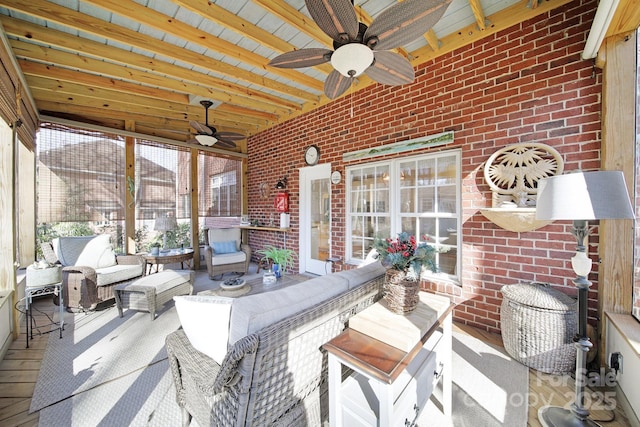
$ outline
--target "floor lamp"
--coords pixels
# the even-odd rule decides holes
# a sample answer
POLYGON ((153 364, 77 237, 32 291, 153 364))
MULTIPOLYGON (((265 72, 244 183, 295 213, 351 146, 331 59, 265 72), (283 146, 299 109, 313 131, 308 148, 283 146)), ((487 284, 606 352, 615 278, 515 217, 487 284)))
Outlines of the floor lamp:
POLYGON ((576 347, 577 351, 575 381, 575 399, 569 409, 547 405, 539 409, 538 416, 543 426, 551 427, 568 426, 599 426, 589 418, 589 410, 585 406, 584 392, 585 388, 587 354, 592 345, 587 335, 587 310, 588 290, 592 283, 587 278, 592 266, 592 260, 587 256, 588 233, 587 220, 614 219, 634 219, 634 214, 623 175, 621 171, 598 171, 571 173, 539 180, 536 214, 536 219, 547 220, 573 220, 572 234, 576 239, 577 245, 576 254, 571 258, 572 267, 577 276, 574 283, 578 289, 578 333, 576 337, 576 347))

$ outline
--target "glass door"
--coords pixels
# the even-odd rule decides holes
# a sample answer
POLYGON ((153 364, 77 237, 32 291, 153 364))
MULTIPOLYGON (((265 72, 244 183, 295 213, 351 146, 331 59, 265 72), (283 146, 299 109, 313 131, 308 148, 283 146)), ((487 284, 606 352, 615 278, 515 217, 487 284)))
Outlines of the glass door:
POLYGON ((330 257, 331 199, 330 175, 331 169, 329 163, 316 166, 300 169, 300 187, 301 191, 300 198, 301 202, 300 211, 300 271, 321 275, 331 272, 330 266, 326 261, 330 257))

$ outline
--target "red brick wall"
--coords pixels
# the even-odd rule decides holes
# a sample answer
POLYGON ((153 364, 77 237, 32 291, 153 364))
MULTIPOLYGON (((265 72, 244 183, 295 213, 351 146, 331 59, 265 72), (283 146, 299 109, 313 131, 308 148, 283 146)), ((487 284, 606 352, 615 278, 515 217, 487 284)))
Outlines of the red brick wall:
MULTIPOLYGON (((496 150, 513 143, 535 141, 553 146, 564 156, 565 171, 599 169, 601 75, 591 62, 580 58, 596 6, 594 0, 583 4, 577 1, 419 66, 414 83, 399 87, 375 85, 257 135, 249 140, 249 213, 252 219, 273 212, 273 198, 260 199, 258 187, 263 180, 273 187, 278 178, 286 175, 289 180, 292 232, 287 235, 287 245, 298 248, 298 169, 304 167, 303 152, 310 143, 320 146, 322 163, 330 162, 333 170, 345 171, 342 153, 450 130, 455 131, 455 143, 431 150, 462 149, 463 205, 462 255, 463 269, 462 283, 422 283, 423 288, 452 295, 457 305, 455 319, 498 333, 502 285, 525 281, 549 282, 570 294, 575 295, 569 258, 575 249, 575 242, 569 233, 570 223, 557 222, 533 232, 517 233, 503 230, 486 219, 478 210, 491 205, 491 193, 484 180, 482 165, 496 150)), ((345 211, 344 181, 333 188, 333 254, 344 257, 345 211)), ((265 244, 282 244, 282 235, 256 231, 249 240, 254 250, 265 244)), ((590 307, 594 316, 597 308, 597 267, 594 263, 590 307)), ((597 260, 598 229, 590 238, 590 256, 597 260)))

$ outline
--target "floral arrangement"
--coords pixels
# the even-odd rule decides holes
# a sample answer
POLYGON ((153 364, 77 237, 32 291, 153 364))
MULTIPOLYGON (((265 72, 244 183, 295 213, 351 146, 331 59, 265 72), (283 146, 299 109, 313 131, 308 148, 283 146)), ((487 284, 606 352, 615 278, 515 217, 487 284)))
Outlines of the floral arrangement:
MULTIPOLYGON (((415 236, 402 232, 394 239, 377 239, 374 244, 374 248, 380 256, 382 265, 387 268, 405 272, 408 280, 418 280, 423 267, 427 267, 434 272, 438 271, 435 262, 435 257, 436 249, 432 246, 424 242, 418 243, 415 236)), ((427 236, 423 236, 423 240, 427 240, 427 236)))

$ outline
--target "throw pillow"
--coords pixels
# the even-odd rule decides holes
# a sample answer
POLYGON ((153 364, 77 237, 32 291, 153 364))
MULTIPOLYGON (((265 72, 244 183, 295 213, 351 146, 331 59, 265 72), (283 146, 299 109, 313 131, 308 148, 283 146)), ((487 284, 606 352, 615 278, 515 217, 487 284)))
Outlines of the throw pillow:
POLYGON ((227 351, 229 328, 229 321, 233 299, 225 297, 191 295, 193 296, 175 296, 174 299, 177 312, 184 332, 194 348, 208 356, 221 365, 227 351))
POLYGON ((236 242, 234 241, 223 241, 221 242, 213 242, 212 245, 213 252, 217 254, 234 253, 237 251, 236 248, 236 242))
POLYGON ((106 234, 95 236, 67 237, 60 237, 57 242, 59 258, 63 265, 87 266, 96 269, 110 267, 116 265, 116 257, 110 242, 110 235, 106 234))

